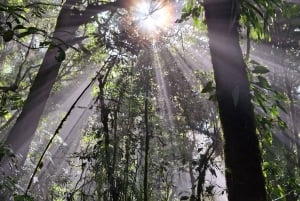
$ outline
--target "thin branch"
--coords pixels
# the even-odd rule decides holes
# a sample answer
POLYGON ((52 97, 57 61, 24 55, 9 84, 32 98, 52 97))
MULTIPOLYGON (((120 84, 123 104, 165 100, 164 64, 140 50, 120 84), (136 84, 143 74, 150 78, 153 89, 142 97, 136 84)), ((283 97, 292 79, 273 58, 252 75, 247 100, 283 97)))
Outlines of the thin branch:
MULTIPOLYGON (((23 61, 19 67, 19 70, 17 75, 15 81, 14 85, 18 86, 20 84, 21 80, 20 80, 23 67, 29 55, 31 49, 29 48, 27 48, 27 50, 25 54, 24 60, 23 61)), ((34 35, 32 35, 31 40, 29 45, 31 48, 32 43, 33 45, 34 35)))
POLYGON ((21 45, 29 49, 37 50, 41 48, 38 47, 32 47, 25 44, 21 42, 16 39, 13 40, 15 41, 21 45))
POLYGON ((60 130, 67 119, 81 98, 90 87, 91 86, 92 86, 99 76, 100 75, 100 71, 98 71, 95 76, 85 88, 72 105, 61 121, 47 145, 42 154, 37 164, 31 177, 28 185, 25 192, 25 195, 27 195, 29 190, 30 189, 34 178, 37 173, 38 170, 47 151, 50 147, 52 143, 55 138, 59 133, 60 130))

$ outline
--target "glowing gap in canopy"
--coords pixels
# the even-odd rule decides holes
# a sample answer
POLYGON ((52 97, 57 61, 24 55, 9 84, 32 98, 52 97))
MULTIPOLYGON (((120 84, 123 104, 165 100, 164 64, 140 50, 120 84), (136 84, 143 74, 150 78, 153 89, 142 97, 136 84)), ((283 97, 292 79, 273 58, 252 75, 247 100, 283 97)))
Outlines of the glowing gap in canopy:
POLYGON ((133 19, 136 24, 138 31, 149 37, 154 38, 155 38, 168 29, 173 22, 173 14, 174 14, 172 5, 167 1, 149 0, 144 0, 142 1, 137 1, 133 6, 132 11, 133 19))

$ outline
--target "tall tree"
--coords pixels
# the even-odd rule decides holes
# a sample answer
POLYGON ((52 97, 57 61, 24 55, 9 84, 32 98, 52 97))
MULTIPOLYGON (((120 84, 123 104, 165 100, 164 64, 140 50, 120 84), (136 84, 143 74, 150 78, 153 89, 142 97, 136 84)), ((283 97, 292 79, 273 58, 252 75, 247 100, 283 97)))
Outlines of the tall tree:
MULTIPOLYGON (((121 0, 113 2, 109 2, 102 4, 92 3, 94 4, 88 4, 85 10, 81 11, 75 7, 82 2, 79 0, 67 0, 64 4, 59 14, 52 39, 51 44, 46 53, 37 75, 22 109, 22 111, 15 124, 9 132, 6 144, 10 146, 15 153, 21 156, 19 163, 21 166, 24 162, 28 153, 30 144, 33 137, 46 103, 57 77, 60 67, 65 56, 65 51, 75 44, 81 41, 84 38, 77 38, 75 34, 80 25, 82 25, 92 21, 94 16, 101 12, 111 10, 125 6, 125 4, 121 0)), ((1 166, 4 167, 8 164, 6 159, 1 161, 1 166)))
POLYGON ((256 133, 255 121, 249 86, 245 64, 239 42, 238 24, 239 18, 239 2, 234 0, 206 0, 204 5, 206 21, 208 29, 209 43, 216 84, 216 92, 220 116, 224 134, 225 144, 224 152, 225 154, 226 176, 228 191, 228 197, 230 201, 265 201, 266 197, 265 184, 261 166, 261 159, 258 140, 256 133))

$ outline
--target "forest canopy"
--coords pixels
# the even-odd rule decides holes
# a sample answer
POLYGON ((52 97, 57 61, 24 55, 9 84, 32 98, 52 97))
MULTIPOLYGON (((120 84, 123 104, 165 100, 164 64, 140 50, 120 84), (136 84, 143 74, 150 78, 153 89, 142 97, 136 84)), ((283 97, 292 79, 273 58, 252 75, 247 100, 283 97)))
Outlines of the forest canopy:
POLYGON ((300 5, 298 1, 264 0, 107 0, 63 0, 1 0, 0 5, 0 201, 34 201, 38 200, 69 201, 178 201, 184 200, 197 201, 211 200, 220 201, 298 201, 300 197, 300 78, 300 5))

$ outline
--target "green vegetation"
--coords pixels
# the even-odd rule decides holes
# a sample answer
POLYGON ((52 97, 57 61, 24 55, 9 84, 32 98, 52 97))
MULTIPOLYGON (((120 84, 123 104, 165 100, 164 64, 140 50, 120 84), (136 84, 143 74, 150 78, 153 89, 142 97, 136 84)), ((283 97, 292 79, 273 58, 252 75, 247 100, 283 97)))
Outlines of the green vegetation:
POLYGON ((135 1, 95 1, 3 0, 0 5, 0 201, 35 201, 39 200, 68 201, 179 201, 183 200, 200 201, 204 200, 255 201, 298 201, 300 197, 300 76, 299 61, 300 47, 300 4, 277 0, 223 0, 186 1, 149 0, 139 4, 135 1))

